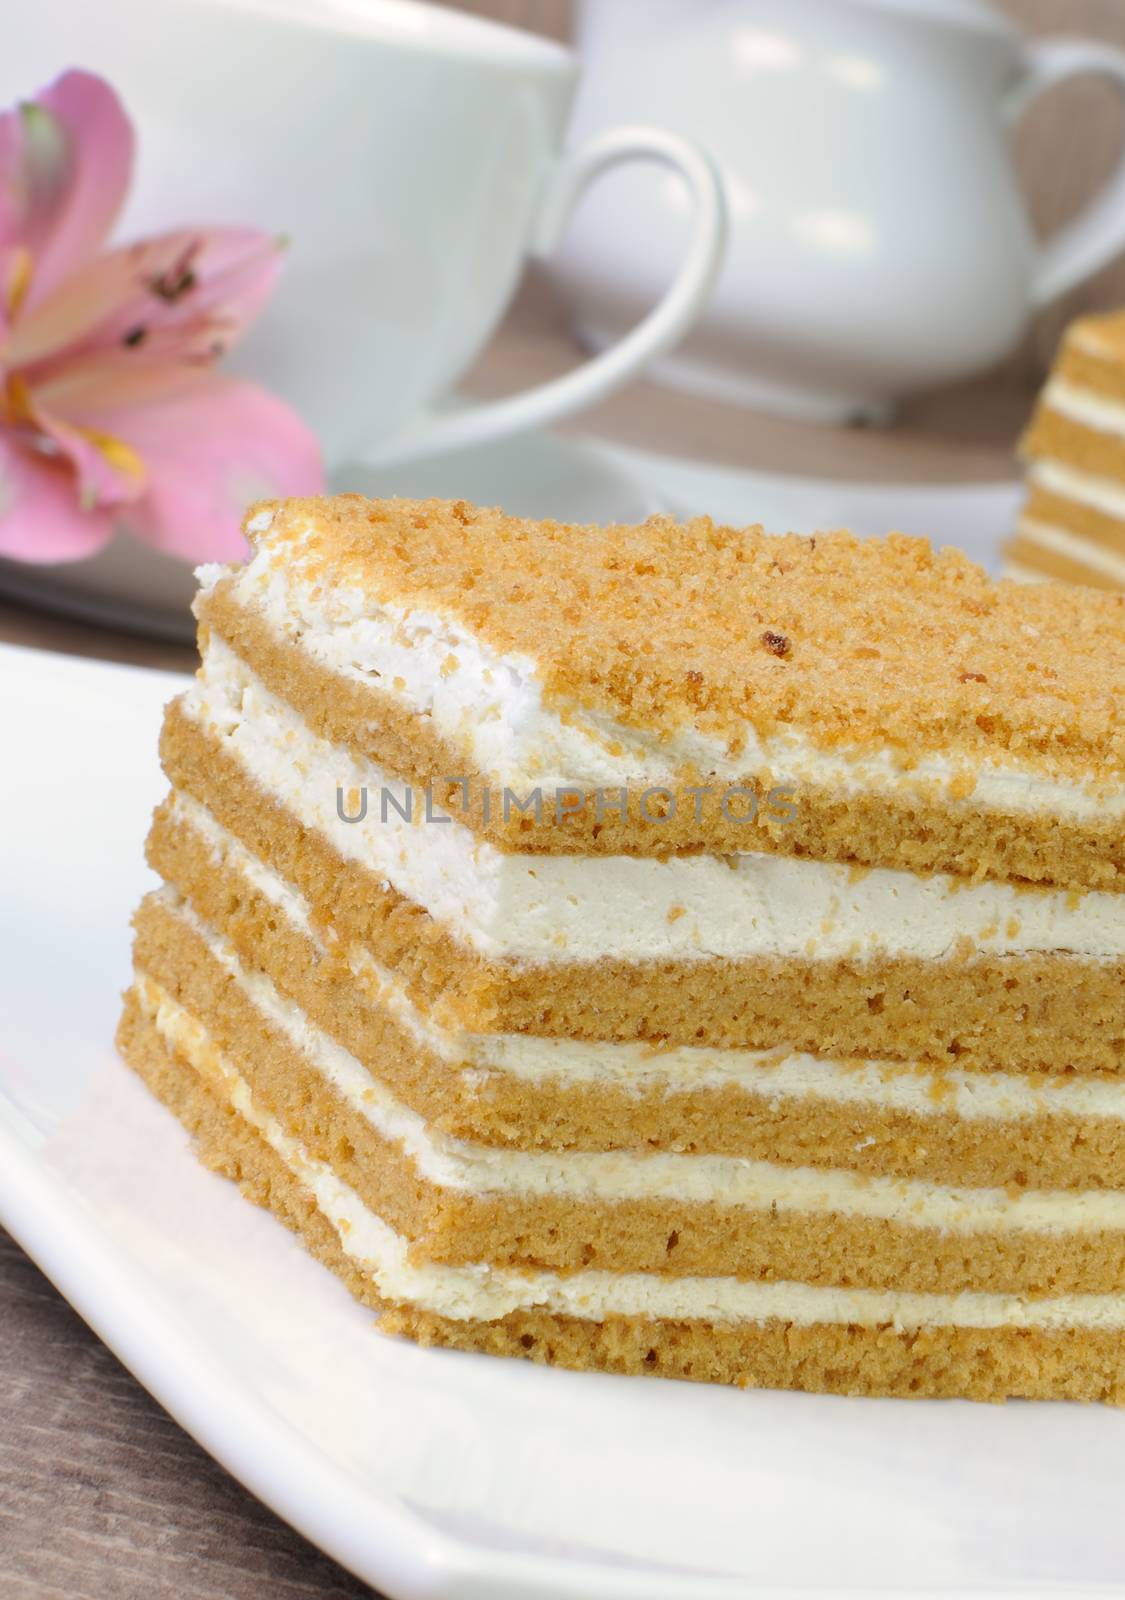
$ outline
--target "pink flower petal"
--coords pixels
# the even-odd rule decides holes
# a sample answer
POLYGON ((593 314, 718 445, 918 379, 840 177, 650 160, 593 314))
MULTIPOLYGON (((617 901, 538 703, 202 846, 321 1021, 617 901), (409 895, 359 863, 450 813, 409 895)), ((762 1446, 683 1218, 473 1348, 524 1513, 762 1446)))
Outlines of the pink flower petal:
POLYGON ((90 556, 107 543, 112 533, 111 515, 105 512, 84 513, 80 510, 73 475, 63 462, 24 448, 17 442, 0 434, 0 555, 30 563, 45 564, 76 560, 90 556))
MULTIPOLYGON (((68 276, 80 270, 104 243, 120 210, 131 179, 134 148, 133 130, 120 101, 108 83, 91 73, 68 70, 34 98, 0 115, 0 246, 8 256, 18 250, 31 253, 31 274, 26 286, 26 307, 29 311, 68 276)), ((3 286, 11 292, 10 278, 3 286)))
POLYGON ((257 386, 213 373, 190 392, 136 412, 102 413, 97 425, 130 445, 145 465, 146 487, 142 497, 118 508, 121 523, 140 538, 165 552, 196 561, 236 559, 246 553, 239 525, 247 505, 258 498, 321 493, 323 474, 319 447, 313 435, 285 404, 257 386))
POLYGON ((61 415, 46 402, 44 393, 30 390, 20 374, 15 380, 18 409, 10 424, 12 436, 63 460, 72 471, 78 504, 82 511, 108 507, 138 498, 145 489, 146 475, 144 464, 123 441, 100 426, 95 415, 88 417, 77 411, 71 417, 61 415))
POLYGON ((281 262, 280 242, 262 231, 248 228, 183 229, 109 252, 61 285, 13 330, 8 360, 36 384, 51 377, 54 366, 114 356, 124 365, 151 366, 177 362, 211 362, 228 349, 259 313, 273 289, 281 262))
POLYGON ((142 366, 112 351, 74 364, 62 361, 48 379, 38 378, 33 392, 36 407, 58 418, 79 423, 86 422, 106 411, 121 412, 162 404, 170 399, 186 398, 207 387, 213 375, 212 368, 197 364, 142 366))
POLYGON ((61 420, 37 408, 33 414, 40 436, 51 442, 73 470, 76 478, 75 491, 80 509, 87 510, 110 507, 139 498, 146 486, 146 471, 142 462, 123 441, 96 428, 78 426, 61 420))

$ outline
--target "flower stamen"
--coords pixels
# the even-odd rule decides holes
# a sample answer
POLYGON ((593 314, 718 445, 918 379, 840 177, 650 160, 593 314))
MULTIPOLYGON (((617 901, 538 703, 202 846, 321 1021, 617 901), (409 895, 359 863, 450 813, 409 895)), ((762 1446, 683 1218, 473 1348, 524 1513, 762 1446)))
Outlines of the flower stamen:
POLYGON ((143 481, 146 475, 144 464, 139 454, 123 440, 116 436, 91 427, 79 426, 76 430, 96 449, 113 471, 136 481, 143 481))
POLYGON ((198 278, 194 265, 200 246, 198 241, 193 241, 164 272, 149 280, 149 288, 157 297, 169 304, 174 303, 198 286, 198 278))
POLYGON ((28 386, 24 378, 17 373, 9 376, 3 390, 0 390, 0 421, 10 426, 35 426, 35 418, 28 386))
POLYGON ((26 246, 16 246, 13 250, 4 292, 4 305, 6 317, 10 321, 16 317, 25 299, 33 278, 34 262, 31 252, 26 246))

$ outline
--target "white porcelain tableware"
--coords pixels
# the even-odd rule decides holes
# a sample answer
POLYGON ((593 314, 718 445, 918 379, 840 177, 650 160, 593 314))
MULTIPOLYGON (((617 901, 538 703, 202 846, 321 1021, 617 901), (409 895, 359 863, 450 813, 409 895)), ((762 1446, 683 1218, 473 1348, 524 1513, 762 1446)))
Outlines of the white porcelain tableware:
MULTIPOLYGON (((585 73, 572 128, 585 138, 619 117, 654 117, 703 140, 723 167, 731 221, 728 257, 708 312, 682 346, 653 370, 669 382, 719 398, 822 421, 884 417, 907 392, 986 369, 1014 349, 1033 311, 1096 270, 1125 245, 1125 158, 1103 193, 1042 248, 1035 242, 1010 156, 1011 126, 1041 90, 1077 74, 1099 77, 1125 95, 1125 52, 1078 39, 1025 40, 1013 23, 978 0, 579 0, 578 35, 585 73)), ((582 204, 557 261, 582 342, 599 347, 630 322, 670 272, 688 198, 675 179, 635 171, 614 175, 582 204)))
POLYGON ((565 416, 601 398, 678 339, 704 304, 723 252, 722 192, 706 156, 687 139, 651 128, 617 127, 563 154, 561 146, 577 78, 576 58, 559 44, 414 0, 38 0, 21 10, 0 57, 0 102, 21 98, 68 66, 88 67, 111 80, 140 129, 139 163, 121 232, 123 238, 195 222, 256 224, 287 238, 290 254, 275 297, 231 362, 289 400, 321 437, 329 469, 355 456, 388 459, 475 442, 565 416), (670 287, 661 285, 641 323, 600 356, 551 384, 451 415, 427 416, 485 343, 502 314, 526 257, 550 254, 577 199, 606 169, 635 160, 670 166, 693 195, 694 221, 684 230, 670 287))

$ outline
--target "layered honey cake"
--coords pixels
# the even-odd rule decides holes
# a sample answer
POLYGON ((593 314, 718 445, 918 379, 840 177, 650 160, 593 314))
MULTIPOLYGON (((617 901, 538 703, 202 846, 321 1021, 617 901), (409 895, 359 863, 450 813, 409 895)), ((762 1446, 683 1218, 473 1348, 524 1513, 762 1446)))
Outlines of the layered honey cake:
POLYGON ((254 553, 244 566, 204 569, 197 607, 202 669, 165 715, 161 756, 172 790, 154 816, 147 857, 164 882, 136 914, 135 974, 119 1032, 124 1056, 194 1134, 201 1157, 292 1226, 389 1331, 428 1343, 583 1368, 859 1394, 1125 1399, 1125 597, 1088 589, 992 582, 960 554, 908 538, 798 537, 655 518, 636 528, 537 524, 465 504, 341 498, 258 505, 247 520, 254 553))
POLYGON ((1109 315, 1080 318, 1069 327, 1020 449, 1027 462, 1027 495, 1013 539, 1006 548, 1006 572, 1025 581, 1049 578, 1120 590, 1125 588, 1125 311, 1109 315))

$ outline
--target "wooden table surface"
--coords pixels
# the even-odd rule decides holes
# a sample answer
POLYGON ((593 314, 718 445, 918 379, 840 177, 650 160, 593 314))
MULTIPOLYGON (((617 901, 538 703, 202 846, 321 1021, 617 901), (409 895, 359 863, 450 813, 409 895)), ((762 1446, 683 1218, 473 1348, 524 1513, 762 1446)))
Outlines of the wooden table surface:
MULTIPOLYGON (((10 1239, 0 1233, 0 1600, 62 1596, 69 1600, 240 1600, 361 1595, 370 1592, 277 1519, 204 1454, 122 1368, 10 1239)), ((573 431, 727 464, 859 479, 972 481, 1014 474, 1012 445, 1031 402, 1031 391, 1010 377, 914 402, 894 429, 884 432, 804 428, 638 383, 570 426, 573 431)), ((557 307, 541 284, 524 291, 499 338, 471 376, 470 386, 483 394, 500 393, 560 370, 574 360, 557 307)), ((192 651, 58 619, 0 600, 0 640, 103 659, 167 667, 190 667, 192 651)))

